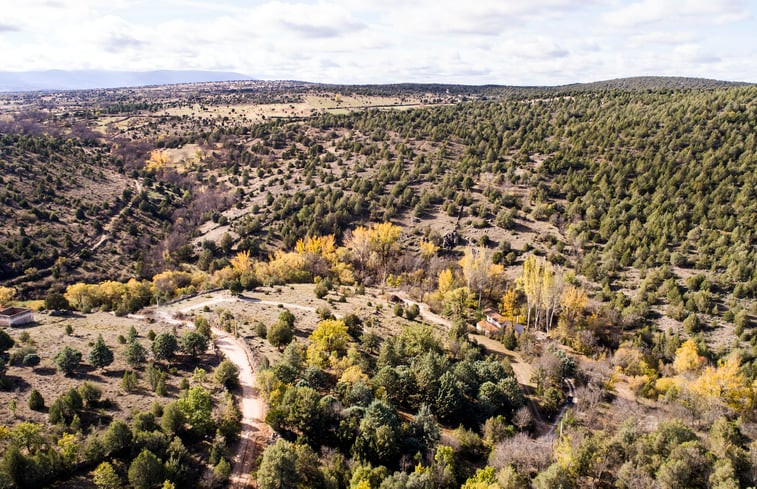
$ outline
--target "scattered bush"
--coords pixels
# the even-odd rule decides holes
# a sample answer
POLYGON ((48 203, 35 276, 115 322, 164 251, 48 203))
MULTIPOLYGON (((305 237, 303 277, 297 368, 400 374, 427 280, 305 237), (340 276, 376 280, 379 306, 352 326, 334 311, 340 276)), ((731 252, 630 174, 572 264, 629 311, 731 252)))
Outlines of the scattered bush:
POLYGON ((30 409, 36 411, 40 411, 44 409, 44 401, 43 397, 37 389, 33 389, 31 393, 29 398, 28 405, 30 409))
POLYGON ((22 364, 23 366, 32 367, 39 365, 39 364, 41 360, 38 354, 34 353, 28 353, 23 357, 22 364))
POLYGON ((59 371, 68 376, 68 375, 72 374, 79 365, 81 361, 82 356, 81 352, 71 348, 69 346, 65 346, 59 353, 54 356, 54 361, 59 371))
POLYGON ((408 320, 412 321, 416 319, 419 315, 420 313, 420 309, 418 305, 414 303, 409 306, 409 307, 405 309, 405 316, 408 320))
POLYGON ((318 299, 322 299, 327 296, 329 290, 325 283, 321 280, 314 288, 314 292, 316 296, 318 299))
POLYGON ((267 335, 267 330, 266 326, 263 322, 259 321, 257 321, 255 325, 255 335, 261 338, 265 338, 267 335))
POLYGON ((282 321, 279 321, 268 329, 266 338, 272 346, 280 348, 290 343, 294 336, 294 332, 293 327, 282 321))
POLYGON ((214 374, 216 381, 225 387, 230 390, 239 386, 239 370, 236 365, 227 359, 225 359, 217 367, 214 374))

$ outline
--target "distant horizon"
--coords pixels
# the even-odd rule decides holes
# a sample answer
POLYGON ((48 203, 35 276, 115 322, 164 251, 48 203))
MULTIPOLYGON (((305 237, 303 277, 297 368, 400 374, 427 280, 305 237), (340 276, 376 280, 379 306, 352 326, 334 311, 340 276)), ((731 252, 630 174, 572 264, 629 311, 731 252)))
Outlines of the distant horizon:
POLYGON ((332 85, 382 85, 405 84, 426 84, 483 86, 488 85, 526 87, 549 86, 558 86, 589 83, 614 80, 641 78, 681 78, 714 80, 726 82, 756 84, 757 81, 735 80, 682 74, 678 75, 660 75, 656 74, 624 75, 601 79, 590 79, 563 83, 549 84, 524 84, 484 83, 462 83, 439 81, 403 81, 367 83, 335 82, 326 82, 315 80, 300 79, 291 77, 279 78, 258 78, 253 74, 224 70, 210 70, 185 68, 169 69, 158 68, 154 69, 133 70, 83 69, 73 69, 51 68, 50 69, 30 70, 19 71, 15 70, 0 70, 0 73, 34 73, 57 72, 71 73, 78 72, 134 73, 158 73, 162 72, 171 73, 189 72, 202 73, 227 73, 245 76, 251 81, 293 81, 309 83, 332 85))
POLYGON ((486 86, 522 88, 553 88, 616 81, 648 78, 665 79, 696 79, 736 84, 754 84, 755 82, 743 80, 732 80, 683 75, 640 75, 622 76, 604 79, 584 80, 549 85, 541 84, 522 84, 488 83, 475 84, 440 81, 395 81, 380 83, 329 82, 291 78, 263 79, 250 74, 218 70, 166 69, 144 70, 111 70, 89 69, 74 70, 56 69, 46 69, 42 70, 16 71, 0 71, 0 93, 44 91, 132 88, 180 84, 209 83, 217 83, 241 81, 256 82, 268 82, 285 81, 317 85, 350 86, 424 85, 439 85, 480 87, 486 86), (73 76, 90 74, 97 76, 123 76, 122 80, 95 86, 98 82, 91 84, 82 83, 79 87, 73 81, 37 80, 31 78, 47 74, 56 74, 73 76), (22 78, 21 85, 9 88, 8 81, 3 77, 16 75, 22 78), (161 75, 168 77, 178 76, 174 79, 156 79, 151 83, 149 78, 127 81, 125 77, 147 77, 161 75), (186 75, 187 79, 180 79, 178 75, 186 75), (212 77, 217 74, 225 77, 212 77))

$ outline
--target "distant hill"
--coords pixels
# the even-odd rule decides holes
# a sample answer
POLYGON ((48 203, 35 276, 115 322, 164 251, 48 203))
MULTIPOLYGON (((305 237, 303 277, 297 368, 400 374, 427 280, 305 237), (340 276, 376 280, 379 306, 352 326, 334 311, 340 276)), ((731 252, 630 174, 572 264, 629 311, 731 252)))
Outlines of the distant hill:
MULTIPOLYGON (((422 92, 467 95, 475 94, 489 96, 540 96, 557 91, 562 92, 610 90, 706 89, 748 85, 749 83, 689 77, 640 76, 584 83, 577 83, 554 86, 465 85, 432 83, 414 83, 347 85, 300 82, 296 83, 347 93, 357 93, 365 95, 405 94, 422 92)), ((256 78, 235 72, 176 70, 165 70, 138 72, 132 71, 84 70, 48 70, 46 71, 8 72, 0 71, 0 92, 48 91, 115 88, 193 83, 251 80, 256 78)))
POLYGON ((726 87, 750 85, 751 83, 726 81, 703 78, 686 77, 664 76, 637 76, 585 83, 580 83, 558 86, 553 88, 564 90, 584 90, 589 91, 596 90, 619 89, 626 90, 693 89, 722 88, 726 87))
POLYGON ((579 83, 551 86, 523 86, 490 84, 486 85, 471 85, 428 83, 414 83, 347 85, 311 84, 314 86, 347 94, 359 94, 369 96, 382 96, 405 95, 421 93, 463 95, 519 97, 533 97, 550 96, 557 92, 583 92, 607 90, 659 90, 682 89, 712 89, 751 85, 751 83, 726 81, 702 78, 655 76, 639 76, 584 83, 579 83))
POLYGON ((142 72, 130 71, 82 70, 69 71, 62 70, 49 70, 45 71, 11 72, 0 72, 0 92, 51 90, 67 90, 109 88, 186 83, 213 82, 235 80, 253 80, 250 76, 233 72, 170 70, 146 71, 142 72))

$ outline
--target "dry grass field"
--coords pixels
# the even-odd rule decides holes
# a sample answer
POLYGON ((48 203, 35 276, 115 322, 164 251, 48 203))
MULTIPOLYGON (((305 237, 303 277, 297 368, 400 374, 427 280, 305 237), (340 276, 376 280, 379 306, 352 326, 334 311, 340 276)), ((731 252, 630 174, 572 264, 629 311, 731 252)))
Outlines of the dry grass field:
MULTIPOLYGON (((42 360, 38 366, 8 365, 8 376, 13 385, 10 391, 0 391, 0 425, 10 425, 19 421, 46 422, 47 411, 33 411, 28 408, 29 395, 34 388, 42 394, 47 407, 60 395, 72 387, 77 387, 87 380, 102 389, 102 400, 109 400, 110 407, 102 408, 105 414, 120 418, 128 418, 132 412, 148 409, 155 400, 164 405, 168 398, 176 398, 179 394, 179 383, 183 377, 191 377, 195 367, 203 368, 209 373, 221 359, 210 350, 199 359, 185 358, 179 353, 171 363, 166 381, 168 394, 165 399, 153 393, 141 372, 139 386, 135 392, 127 393, 120 387, 124 371, 129 368, 124 359, 125 344, 119 343, 118 336, 127 336, 129 328, 133 326, 138 332, 138 341, 150 352, 150 342, 146 335, 152 330, 157 334, 173 331, 173 326, 134 319, 116 317, 109 313, 97 313, 84 315, 75 313, 67 316, 53 316, 46 314, 35 314, 35 324, 6 330, 16 342, 10 353, 19 348, 33 348, 42 360), (53 358, 65 345, 82 352, 82 363, 73 375, 65 376, 56 369, 53 358), (104 370, 94 369, 88 362, 88 355, 98 335, 102 335, 105 342, 114 353, 114 362, 104 370), (8 407, 14 399, 16 403, 15 417, 8 407), (69 336, 65 333, 66 325, 70 325, 74 330, 69 336)), ((207 381, 208 388, 214 383, 210 374, 207 381)))
POLYGON ((315 297, 313 284, 293 284, 279 287, 261 287, 252 292, 247 292, 236 298, 224 291, 200 295, 191 299, 166 306, 163 310, 175 314, 182 312, 188 317, 205 317, 213 324, 220 324, 224 315, 229 312, 233 318, 231 327, 236 328, 240 336, 244 337, 254 354, 260 359, 265 356, 272 365, 280 358, 281 353, 279 349, 273 347, 263 338, 258 337, 255 331, 256 323, 261 322, 269 327, 275 323, 282 312, 287 309, 295 315, 295 340, 304 343, 320 321, 319 310, 327 308, 337 317, 343 317, 349 314, 355 314, 360 318, 364 329, 371 329, 382 338, 397 334, 405 326, 413 322, 396 316, 386 294, 379 289, 367 288, 364 295, 356 295, 353 287, 343 287, 332 292, 322 300, 315 297))

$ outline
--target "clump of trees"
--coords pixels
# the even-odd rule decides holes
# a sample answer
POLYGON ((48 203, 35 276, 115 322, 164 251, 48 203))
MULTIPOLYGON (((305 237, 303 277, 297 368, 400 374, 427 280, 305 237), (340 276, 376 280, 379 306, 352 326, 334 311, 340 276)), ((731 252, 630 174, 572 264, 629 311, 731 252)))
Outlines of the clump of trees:
MULTIPOLYGON (((501 432, 514 433, 513 417, 526 401, 508 363, 487 356, 464 338, 457 338, 455 352, 446 349, 431 327, 420 324, 408 325, 399 336, 384 339, 376 358, 364 342, 356 343, 343 320, 327 319, 320 322, 305 345, 290 343, 284 351, 281 362, 258 373, 258 386, 270 405, 266 421, 288 441, 281 440, 265 451, 258 474, 258 483, 263 487, 278 487, 282 484, 322 484, 332 460, 353 458, 359 463, 352 472, 352 481, 365 477, 378 484, 400 466, 402 459, 430 460, 435 452, 448 454, 435 462, 421 464, 424 471, 455 467, 456 473, 448 475, 449 485, 462 484, 467 476, 466 461, 478 457, 475 447, 472 452, 440 445, 440 422, 453 426, 463 425, 459 435, 475 445, 481 443, 479 428, 486 423, 499 423, 501 432), (416 414, 408 422, 402 422, 397 409, 416 414), (324 450, 333 455, 322 463, 313 454, 324 450)), ((341 477, 349 477, 347 467, 341 467, 341 477)))
MULTIPOLYGON (((52 426, 25 421, 8 428, 0 427, 0 480, 9 487, 40 487, 57 480, 63 480, 82 467, 93 467, 92 478, 97 487, 122 487, 127 483, 132 487, 219 487, 229 476, 230 443, 238 438, 241 427, 241 415, 235 398, 230 394, 222 396, 222 402, 217 410, 210 390, 202 385, 195 385, 182 392, 177 400, 155 404, 148 410, 134 413, 130 425, 119 419, 111 419, 109 412, 102 409, 111 401, 102 399, 102 391, 97 385, 87 381, 64 392, 49 404, 48 421, 52 426), (213 445, 210 465, 197 464, 199 455, 205 451, 204 445, 213 445)), ((233 384, 237 372, 222 363, 216 375, 218 382, 227 386, 233 384)), ((29 408, 37 411, 45 409, 45 401, 38 390, 32 390, 28 400, 29 408)))

